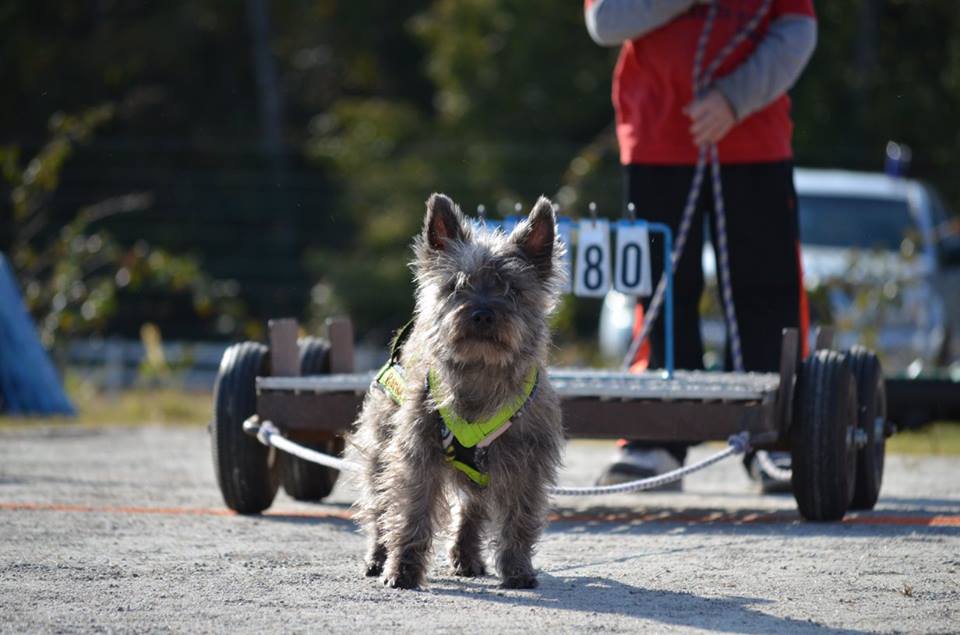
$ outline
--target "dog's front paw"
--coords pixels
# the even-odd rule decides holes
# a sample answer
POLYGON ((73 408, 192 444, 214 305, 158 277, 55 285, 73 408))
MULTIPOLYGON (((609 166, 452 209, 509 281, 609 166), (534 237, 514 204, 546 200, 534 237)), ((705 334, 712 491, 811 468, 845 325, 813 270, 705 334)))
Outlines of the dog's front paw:
POLYGON ((486 568, 482 560, 478 559, 463 559, 457 558, 452 560, 453 573, 457 576, 464 577, 478 577, 486 575, 486 568))
POLYGON ((503 578, 500 585, 501 588, 510 589, 530 589, 538 587, 538 581, 536 575, 532 573, 526 574, 518 574, 503 578))
POLYGON ((415 572, 409 567, 402 567, 397 571, 392 571, 384 574, 381 578, 381 583, 388 588, 405 589, 419 589, 421 581, 421 576, 415 572))
POLYGON ((375 577, 380 576, 383 572, 387 556, 385 548, 378 543, 368 553, 365 559, 366 569, 364 574, 368 577, 375 577))
POLYGON ((389 576, 384 576, 381 580, 382 584, 388 588, 401 589, 410 589, 412 590, 419 589, 419 585, 415 578, 408 575, 397 574, 389 576))

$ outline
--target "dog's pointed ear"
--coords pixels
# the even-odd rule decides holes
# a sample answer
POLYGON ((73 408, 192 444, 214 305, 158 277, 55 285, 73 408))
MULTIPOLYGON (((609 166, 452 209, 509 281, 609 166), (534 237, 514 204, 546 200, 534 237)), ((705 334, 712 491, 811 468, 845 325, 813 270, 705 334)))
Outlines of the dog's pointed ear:
POLYGON ((426 243, 432 250, 441 251, 445 250, 450 242, 457 241, 465 241, 468 236, 465 226, 463 215, 452 199, 442 193, 433 193, 426 202, 426 212, 423 230, 423 236, 426 243))
POLYGON ((531 211, 527 219, 518 225, 511 234, 511 240, 516 243, 527 258, 533 263, 544 278, 550 275, 553 266, 556 230, 556 219, 552 202, 542 195, 531 211))

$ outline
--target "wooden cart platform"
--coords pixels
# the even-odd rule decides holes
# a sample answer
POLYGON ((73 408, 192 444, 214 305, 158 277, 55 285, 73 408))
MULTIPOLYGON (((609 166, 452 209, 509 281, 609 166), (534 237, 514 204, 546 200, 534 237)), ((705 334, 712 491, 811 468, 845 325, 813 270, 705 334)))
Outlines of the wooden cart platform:
MULTIPOLYGON (((732 434, 746 430, 754 437, 777 431, 776 401, 781 379, 777 373, 716 373, 679 371, 670 379, 655 371, 639 374, 554 368, 549 371, 549 381, 562 400, 564 426, 569 436, 576 438, 631 438, 651 440, 724 440, 732 434)), ((363 397, 373 381, 375 373, 345 373, 297 377, 261 377, 256 380, 258 414, 290 432, 317 430, 339 433, 346 431, 354 421, 363 397)))
MULTIPOLYGON (((869 510, 876 502, 882 477, 885 438, 886 402, 882 373, 875 355, 860 346, 845 352, 830 350, 830 335, 824 331, 818 339, 815 353, 803 360, 799 354, 799 334, 794 328, 783 330, 779 373, 724 373, 697 371, 626 373, 616 371, 550 368, 548 381, 561 398, 564 431, 571 438, 696 442, 726 439, 746 432, 752 448, 790 450, 793 468, 792 486, 802 515, 812 520, 840 519, 849 507, 869 510)), ((289 455, 275 453, 244 432, 245 421, 271 422, 283 436, 333 456, 343 451, 343 436, 353 425, 375 374, 354 372, 353 331, 348 320, 328 324, 328 340, 298 337, 299 326, 292 320, 273 320, 269 327, 269 345, 249 342, 234 345, 224 355, 215 392, 214 457, 220 488, 229 507, 243 513, 256 513, 269 507, 280 483, 297 500, 320 500, 329 494, 338 471, 289 455)))

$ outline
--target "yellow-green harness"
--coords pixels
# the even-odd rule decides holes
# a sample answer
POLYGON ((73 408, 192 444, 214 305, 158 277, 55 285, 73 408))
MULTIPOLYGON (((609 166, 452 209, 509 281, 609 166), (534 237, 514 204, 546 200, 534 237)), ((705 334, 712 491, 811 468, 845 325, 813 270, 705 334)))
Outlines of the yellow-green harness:
MULTIPOLYGON (((486 471, 486 461, 487 439, 494 440, 520 411, 535 391, 538 380, 538 372, 535 366, 527 376, 520 394, 502 407, 490 417, 480 421, 468 421, 448 407, 438 407, 441 442, 445 452, 445 460, 480 486, 488 486, 489 476, 486 471)), ((385 391, 398 405, 403 403, 406 386, 405 372, 399 361, 401 348, 413 326, 411 321, 399 331, 391 344, 391 357, 377 374, 375 384, 385 391)), ((430 369, 426 379, 426 390, 436 405, 443 402, 443 388, 436 372, 430 369)))

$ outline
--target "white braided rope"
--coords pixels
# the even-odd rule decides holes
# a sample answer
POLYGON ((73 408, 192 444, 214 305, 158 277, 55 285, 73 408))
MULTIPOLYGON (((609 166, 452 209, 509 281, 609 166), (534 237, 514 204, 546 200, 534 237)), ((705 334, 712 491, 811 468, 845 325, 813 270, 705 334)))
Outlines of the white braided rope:
MULTIPOLYGON (((749 435, 744 432, 730 438, 726 449, 695 463, 658 476, 607 486, 575 487, 553 487, 548 490, 550 494, 558 496, 580 496, 625 493, 653 489, 677 481, 692 473, 699 471, 730 456, 741 454, 747 450, 749 435)), ((270 421, 260 421, 255 414, 244 423, 244 430, 252 434, 264 445, 286 452, 307 461, 329 467, 341 471, 360 471, 361 467, 357 463, 329 455, 300 445, 284 437, 277 427, 270 421)))
POLYGON ((326 454, 300 445, 284 437, 271 421, 262 421, 256 431, 256 437, 264 446, 273 447, 310 462, 326 466, 341 471, 357 471, 361 469, 359 465, 353 462, 326 454))
POLYGON ((748 434, 744 432, 730 437, 727 448, 700 461, 657 476, 606 486, 568 487, 553 487, 548 490, 550 494, 558 496, 585 496, 627 493, 653 489, 680 480, 686 476, 710 466, 728 457, 744 453, 748 445, 748 434))
POLYGON ((755 458, 760 469, 770 478, 777 481, 789 481, 792 477, 792 470, 779 467, 770 457, 768 452, 760 450, 756 452, 755 458))
MULTIPOLYGON (((671 273, 675 273, 686 244, 701 189, 707 163, 711 165, 715 211, 717 218, 719 264, 725 319, 730 339, 735 371, 742 372, 743 366, 740 340, 733 303, 729 269, 729 259, 719 159, 716 144, 700 146, 695 170, 678 229, 671 259, 671 273)), ((698 98, 704 95, 723 61, 755 30, 772 5, 772 0, 765 0, 757 12, 722 48, 708 66, 706 72, 702 71, 703 62, 717 13, 717 2, 711 2, 696 48, 692 72, 693 95, 698 98)), ((665 270, 661 276, 646 312, 640 332, 633 338, 622 365, 624 369, 629 369, 641 346, 648 336, 660 312, 666 288, 667 276, 665 270)))

